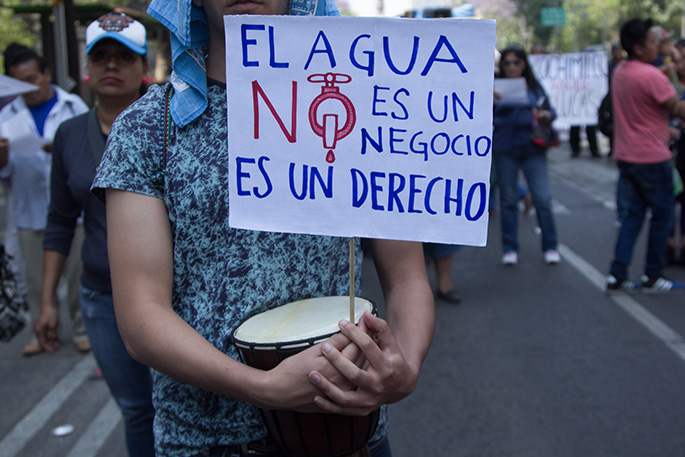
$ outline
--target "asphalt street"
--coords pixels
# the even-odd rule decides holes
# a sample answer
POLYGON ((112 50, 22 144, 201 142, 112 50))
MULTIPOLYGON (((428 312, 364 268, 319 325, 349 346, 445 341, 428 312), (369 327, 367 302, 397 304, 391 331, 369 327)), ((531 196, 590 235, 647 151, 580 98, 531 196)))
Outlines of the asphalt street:
MULTIPOLYGON (((617 231, 614 197, 617 172, 615 164, 606 158, 590 159, 587 150, 581 158, 571 160, 567 142, 549 152, 549 167, 562 263, 556 266, 544 265, 535 215, 520 217, 520 255, 518 267, 501 266, 500 220, 496 214, 491 218, 488 244, 485 248, 465 247, 456 256, 452 277, 463 299, 459 306, 436 300, 436 328, 432 348, 425 362, 418 387, 410 397, 390 407, 391 423, 390 439, 394 456, 603 457, 685 456, 685 296, 606 296, 603 289, 617 231)), ((19 354, 29 335, 26 331, 9 344, 0 344, 0 457, 109 457, 126 455, 120 416, 103 380, 91 377, 96 366, 92 355, 79 355, 67 338, 59 353, 25 358, 19 354), (54 428, 68 423, 75 431, 63 436, 53 436, 54 428)), ((365 295, 383 307, 382 295, 370 260, 365 260, 365 295)), ((639 279, 644 256, 644 230, 631 269, 631 278, 639 279)), ((685 281, 685 266, 673 266, 665 272, 671 279, 685 281)), ((435 283, 434 270, 428 265, 430 280, 435 283)))

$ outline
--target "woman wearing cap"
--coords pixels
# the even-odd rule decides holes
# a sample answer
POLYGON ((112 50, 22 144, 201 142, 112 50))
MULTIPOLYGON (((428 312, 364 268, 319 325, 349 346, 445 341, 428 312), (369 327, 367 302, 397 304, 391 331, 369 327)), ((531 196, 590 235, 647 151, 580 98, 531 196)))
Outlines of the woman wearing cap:
POLYGON ((74 225, 83 212, 85 236, 82 252, 83 266, 80 305, 93 352, 111 391, 123 413, 127 446, 130 457, 154 456, 152 390, 151 374, 148 367, 137 362, 129 356, 117 328, 114 314, 107 245, 105 207, 89 191, 105 146, 105 142, 115 118, 142 95, 148 65, 146 58, 147 45, 145 28, 138 22, 125 15, 110 13, 91 23, 86 32, 89 85, 98 98, 97 107, 63 124, 55 135, 51 181, 51 196, 44 245, 44 268, 41 310, 35 328, 41 345, 47 352, 53 352, 59 348, 58 315, 51 299, 56 291, 57 281, 65 264, 74 232, 74 225))
MULTIPOLYGON (((358 327, 341 321, 341 334, 287 359, 272 370, 260 370, 241 364, 229 335, 252 314, 305 298, 347 294, 349 287, 348 241, 344 238, 241 230, 229 227, 227 126, 225 44, 222 16, 226 14, 336 15, 334 0, 264 0, 243 2, 232 0, 153 0, 147 11, 170 29, 173 55, 172 96, 169 103, 170 121, 165 123, 168 87, 152 87, 143 98, 115 121, 107 150, 92 188, 99 193, 106 189, 109 248, 116 312, 121 333, 132 356, 154 368, 155 439, 158 455, 173 457, 247 455, 282 456, 278 451, 266 450, 261 440, 268 435, 258 407, 362 415, 410 395, 417 384, 420 368, 431 341, 434 322, 432 294, 427 279, 421 244, 386 240, 370 240, 370 247, 385 295, 386 321, 365 312, 358 327), (360 368, 352 362, 361 351, 370 364, 360 368), (163 186, 152 178, 164 173, 163 186), (241 452, 259 446, 260 452, 241 452)), ((387 423, 384 409, 376 434, 368 443, 372 457, 390 456, 386 437, 387 423)), ((361 267, 361 246, 357 239, 357 267, 361 267)), ((356 284, 361 287, 361 268, 356 269, 356 284)))

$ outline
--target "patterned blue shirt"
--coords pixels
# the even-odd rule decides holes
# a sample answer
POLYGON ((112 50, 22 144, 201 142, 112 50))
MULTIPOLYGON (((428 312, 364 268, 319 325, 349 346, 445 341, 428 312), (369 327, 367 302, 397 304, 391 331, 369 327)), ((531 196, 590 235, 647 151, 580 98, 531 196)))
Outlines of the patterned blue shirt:
MULTIPOLYGON (((208 92, 208 107, 200 117, 183 128, 171 126, 166 169, 161 144, 165 89, 153 85, 146 95, 119 116, 109 136, 108 146, 93 186, 95 191, 107 188, 121 189, 163 199, 166 205, 172 230, 174 251, 173 306, 176 312, 212 344, 234 358, 239 358, 230 340, 231 332, 249 317, 265 310, 304 298, 331 295, 346 295, 349 287, 348 241, 344 238, 262 232, 235 229, 228 227, 228 173, 226 91, 221 85, 210 85, 208 92), (156 190, 151 177, 163 169, 165 173, 164 191, 156 190)), ((252 405, 183 384, 157 371, 154 377, 155 430, 157 453, 164 456, 189 456, 215 446, 242 443, 267 436, 260 414, 252 405)), ((361 290, 361 251, 357 242, 356 287, 361 290)), ((378 433, 385 433, 385 417, 378 433)))

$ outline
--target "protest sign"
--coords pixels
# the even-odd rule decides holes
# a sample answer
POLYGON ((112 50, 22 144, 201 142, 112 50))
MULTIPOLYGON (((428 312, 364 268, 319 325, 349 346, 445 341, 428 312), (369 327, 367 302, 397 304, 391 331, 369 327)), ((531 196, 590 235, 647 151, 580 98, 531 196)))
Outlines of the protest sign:
POLYGON ((337 18, 262 16, 225 16, 227 75, 230 226, 256 230, 438 242, 483 246, 487 237, 489 183, 492 149, 492 111, 495 35, 495 22, 457 19, 337 18))
POLYGON ((573 125, 596 125, 598 120, 597 114, 599 106, 608 89, 608 60, 605 52, 584 52, 582 53, 535 55, 529 55, 529 61, 537 79, 543 86, 550 97, 552 105, 558 114, 554 124, 557 129, 566 129, 573 125))
POLYGON ((21 81, 6 75, 0 75, 0 97, 7 97, 35 91, 39 89, 38 86, 21 81))

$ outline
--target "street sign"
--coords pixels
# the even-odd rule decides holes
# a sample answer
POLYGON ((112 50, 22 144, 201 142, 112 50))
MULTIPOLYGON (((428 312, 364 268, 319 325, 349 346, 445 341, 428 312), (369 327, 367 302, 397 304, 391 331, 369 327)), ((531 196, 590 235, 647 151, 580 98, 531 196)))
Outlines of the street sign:
POLYGON ((553 8, 541 8, 541 22, 542 26, 555 26, 566 25, 566 12, 565 8, 557 7, 553 8))

